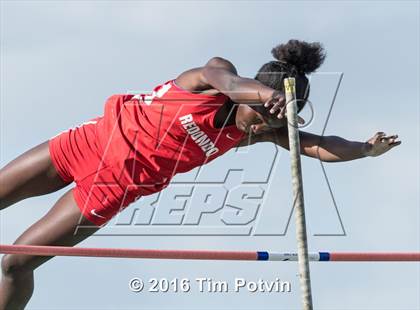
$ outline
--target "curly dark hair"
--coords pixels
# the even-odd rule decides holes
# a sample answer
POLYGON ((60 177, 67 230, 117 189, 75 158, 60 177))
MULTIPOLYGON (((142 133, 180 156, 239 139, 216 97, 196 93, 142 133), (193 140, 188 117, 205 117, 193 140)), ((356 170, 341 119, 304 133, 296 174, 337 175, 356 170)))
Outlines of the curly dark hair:
MULTIPOLYGON (((287 77, 294 77, 296 80, 296 97, 303 100, 298 101, 298 111, 304 108, 305 101, 309 96, 309 82, 306 75, 315 72, 322 64, 326 58, 326 54, 321 43, 317 42, 309 43, 304 41, 294 40, 290 40, 285 44, 281 44, 273 48, 271 52, 273 56, 276 60, 266 63, 259 69, 255 79, 267 86, 276 90, 283 91, 283 80, 287 77)), ((264 115, 269 115, 265 110, 264 115)), ((257 111, 261 113, 263 111, 257 111)))

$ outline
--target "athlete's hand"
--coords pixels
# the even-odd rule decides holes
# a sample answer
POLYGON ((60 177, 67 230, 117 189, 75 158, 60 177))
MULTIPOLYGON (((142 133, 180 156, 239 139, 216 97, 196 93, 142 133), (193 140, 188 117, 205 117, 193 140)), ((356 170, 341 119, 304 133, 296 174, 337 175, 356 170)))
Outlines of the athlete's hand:
POLYGON ((365 143, 365 155, 374 157, 379 156, 387 152, 391 149, 401 144, 401 141, 398 140, 398 135, 391 135, 387 136, 384 132, 378 132, 370 139, 365 143))
POLYGON ((271 114, 276 114, 277 112, 277 119, 281 119, 285 118, 286 112, 286 102, 285 97, 282 93, 278 91, 274 91, 270 99, 268 100, 264 103, 264 107, 268 109, 271 114))
MULTIPOLYGON (((264 103, 264 107, 268 109, 271 114, 276 114, 277 112, 277 117, 278 119, 282 119, 286 118, 287 108, 286 101, 284 96, 281 92, 277 91, 275 91, 270 99, 264 103)), ((298 117, 298 123, 300 124, 304 124, 305 120, 299 116, 298 117)))

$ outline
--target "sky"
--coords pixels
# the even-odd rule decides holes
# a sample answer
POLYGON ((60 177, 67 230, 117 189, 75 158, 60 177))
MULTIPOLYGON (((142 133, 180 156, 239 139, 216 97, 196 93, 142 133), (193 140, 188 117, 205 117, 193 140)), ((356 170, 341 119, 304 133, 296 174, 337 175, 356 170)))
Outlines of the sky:
MULTIPOLYGON (((241 76, 252 77, 262 64, 271 60, 271 48, 290 39, 322 42, 327 52, 327 58, 323 66, 311 77, 311 100, 314 111, 314 120, 303 130, 321 135, 339 80, 343 76, 324 135, 337 135, 353 141, 365 141, 379 131, 400 135, 402 145, 380 157, 323 165, 335 200, 334 204, 319 161, 307 158, 302 159, 309 251, 420 251, 419 166, 420 5, 417 1, 57 1, 0 1, 0 32, 0 166, 4 165, 27 150, 57 134, 103 113, 103 104, 111 94, 148 91, 188 69, 204 65, 212 56, 222 56, 235 64, 241 76)), ((297 251, 293 218, 288 226, 291 207, 290 164, 289 153, 267 142, 244 149, 233 150, 201 169, 177 176, 163 193, 140 199, 94 236, 83 242, 79 246, 133 248, 297 251), (250 199, 242 200, 241 191, 246 192, 250 199), (207 193, 211 193, 213 200, 206 202, 207 193)), ((67 258, 58 257, 36 270, 36 289, 27 309, 299 309, 301 305, 297 264, 277 262, 158 261, 125 259, 67 258), (242 291, 221 293, 199 292, 195 279, 203 277, 232 283, 236 277, 251 281, 280 279, 291 283, 291 292, 275 293, 242 291), (129 290, 129 280, 137 276, 147 282, 151 279, 189 279, 193 285, 190 292, 148 292, 134 293, 129 290)), ((420 309, 420 267, 418 263, 311 263, 311 273, 314 305, 316 309, 369 309, 373 310, 420 309)), ((9 245, 28 227, 43 216, 67 189, 44 196, 23 200, 0 213, 0 243, 9 245)), ((312 114, 306 107, 302 114, 307 117, 312 114)))

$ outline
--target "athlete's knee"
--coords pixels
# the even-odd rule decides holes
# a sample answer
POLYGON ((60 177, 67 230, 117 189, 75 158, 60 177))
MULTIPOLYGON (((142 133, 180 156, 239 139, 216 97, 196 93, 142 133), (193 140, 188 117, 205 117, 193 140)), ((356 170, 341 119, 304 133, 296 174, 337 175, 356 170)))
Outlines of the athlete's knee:
POLYGON ((17 278, 25 276, 33 272, 34 269, 29 262, 29 257, 24 255, 11 254, 7 254, 2 257, 1 266, 2 274, 7 277, 12 278, 17 278))

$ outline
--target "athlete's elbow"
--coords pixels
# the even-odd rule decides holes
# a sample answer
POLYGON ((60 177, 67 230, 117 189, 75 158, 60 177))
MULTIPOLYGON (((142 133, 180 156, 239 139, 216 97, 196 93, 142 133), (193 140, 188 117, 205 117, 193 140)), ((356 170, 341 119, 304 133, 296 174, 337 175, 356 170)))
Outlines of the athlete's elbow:
POLYGON ((324 150, 318 146, 315 146, 307 148, 301 146, 301 154, 307 157, 312 158, 318 160, 322 162, 334 162, 335 160, 335 156, 331 156, 331 154, 324 152, 324 150))

